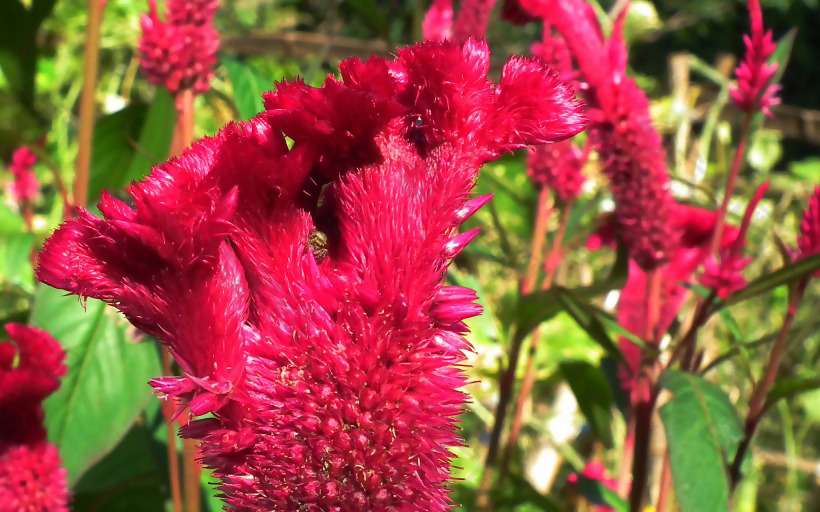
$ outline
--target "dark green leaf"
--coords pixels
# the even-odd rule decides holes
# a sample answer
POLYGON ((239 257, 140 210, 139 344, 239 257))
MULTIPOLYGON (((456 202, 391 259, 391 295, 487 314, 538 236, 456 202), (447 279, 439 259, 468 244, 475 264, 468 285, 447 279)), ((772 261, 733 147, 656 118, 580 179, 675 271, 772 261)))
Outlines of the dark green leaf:
POLYGON ((820 388, 820 377, 807 377, 805 378, 790 378, 781 380, 774 384, 768 394, 764 408, 767 409, 773 405, 778 401, 785 398, 791 398, 802 393, 815 390, 820 388))
POLYGON ((120 111, 104 116, 97 121, 94 132, 89 183, 89 204, 93 204, 98 200, 103 189, 112 190, 117 190, 127 184, 126 173, 136 152, 136 146, 148 109, 145 104, 133 103, 120 111))
POLYGON ((629 508, 628 504, 618 496, 616 492, 608 488, 601 482, 581 475, 577 475, 577 483, 578 489, 584 497, 592 504, 600 506, 606 506, 618 512, 627 512, 629 508))
POLYGON ((115 447, 129 429, 151 395, 147 380, 160 374, 158 350, 152 341, 134 343, 127 334, 130 325, 113 309, 98 301, 89 299, 85 308, 75 296, 66 296, 65 292, 42 285, 37 290, 30 322, 52 334, 66 350, 68 372, 58 391, 45 401, 46 423, 50 438, 60 449, 63 465, 67 470, 70 483, 76 482, 83 473, 115 447))
POLYGON ((139 180, 150 172, 151 167, 167 160, 176 121, 176 111, 173 97, 164 87, 158 87, 149 107, 136 144, 135 151, 127 171, 115 188, 120 188, 133 181, 139 180))
POLYGON ((727 300, 718 302, 714 307, 715 312, 723 308, 743 301, 761 294, 778 286, 795 282, 812 274, 820 269, 820 253, 803 259, 793 263, 788 264, 774 272, 756 279, 750 283, 742 290, 730 296, 727 300))
POLYGON ((234 100, 241 119, 245 120, 250 119, 263 110, 262 92, 269 90, 272 86, 271 82, 249 65, 234 58, 223 56, 220 60, 227 70, 234 94, 234 100))
POLYGON ((743 436, 742 427, 735 408, 721 389, 696 375, 677 371, 666 371, 661 377, 660 384, 675 395, 659 411, 665 429, 669 450, 673 481, 681 512, 728 511, 730 488, 725 462, 734 454, 737 444, 743 436))
POLYGON ((564 309, 588 335, 602 347, 606 351, 609 356, 623 364, 627 363, 622 353, 617 345, 610 337, 601 321, 596 315, 595 310, 576 295, 569 290, 561 288, 556 288, 556 298, 562 305, 564 309))
MULTIPOLYGON (((554 287, 550 289, 537 291, 520 297, 514 312, 515 339, 522 340, 532 332, 537 326, 553 317, 564 309, 564 304, 558 299, 559 287, 554 287)), ((624 245, 620 244, 618 250, 618 255, 608 277, 600 282, 589 286, 563 290, 571 292, 574 297, 579 300, 589 300, 607 293, 612 290, 622 288, 626 281, 628 265, 628 255, 624 245)), ((619 361, 623 361, 623 356, 619 350, 612 356, 619 361)))
POLYGON ((605 375, 600 369, 585 361, 565 361, 560 364, 560 370, 573 392, 580 408, 595 437, 604 444, 605 448, 613 448, 613 442, 611 429, 613 397, 609 384, 605 375))

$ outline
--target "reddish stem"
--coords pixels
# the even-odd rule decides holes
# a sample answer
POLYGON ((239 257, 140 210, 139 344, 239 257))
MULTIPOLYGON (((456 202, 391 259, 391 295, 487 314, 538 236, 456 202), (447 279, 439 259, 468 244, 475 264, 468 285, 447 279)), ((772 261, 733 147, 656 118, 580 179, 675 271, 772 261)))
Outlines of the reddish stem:
POLYGON ((729 204, 736 185, 737 177, 739 173, 750 129, 752 117, 748 112, 744 119, 741 131, 741 135, 727 182, 724 195, 716 220, 713 236, 710 247, 710 254, 717 258, 724 229, 725 223, 725 219, 729 204))
POLYGON ((749 412, 745 423, 744 436, 739 446, 730 469, 731 484, 733 488, 738 484, 741 478, 741 467, 745 457, 760 421, 766 409, 766 401, 768 394, 776 379, 778 371, 788 339, 788 335, 794 320, 796 311, 802 299, 808 280, 804 277, 791 292, 787 313, 780 331, 772 347, 768 363, 763 377, 754 390, 750 401, 749 412))
MULTIPOLYGON (((503 429, 508 407, 513 395, 513 391, 517 366, 524 337, 515 335, 510 348, 508 365, 499 382, 499 399, 495 411, 493 428, 490 439, 481 480, 476 495, 475 508, 479 511, 487 509, 490 505, 489 500, 489 492, 493 482, 493 475, 497 461, 503 429)), ((544 243, 551 208, 549 204, 549 194, 547 188, 542 188, 539 194, 535 223, 535 228, 531 245, 530 261, 521 288, 523 294, 531 293, 535 288, 538 270, 543 254, 544 243)))
MULTIPOLYGON (((517 443, 523 419, 524 406, 531 393, 535 379, 535 355, 537 351, 540 334, 540 328, 536 327, 530 336, 531 340, 527 356, 527 364, 524 377, 515 406, 515 413, 509 438, 504 450, 500 466, 499 485, 502 485, 507 474, 512 453, 517 443)), ((560 264, 559 260, 563 238, 565 234, 571 210, 571 203, 567 203, 562 210, 557 233, 548 252, 546 264, 546 276, 541 286, 541 290, 548 290, 552 285, 556 270, 560 264)))
MULTIPOLYGON (((161 401, 161 410, 166 423, 167 455, 169 467, 170 483, 174 512, 182 512, 181 490, 179 476, 179 464, 176 446, 176 436, 174 424, 172 420, 173 414, 173 404, 166 399, 161 401)), ((163 374, 168 376, 172 375, 171 362, 171 357, 167 347, 160 347, 162 364, 163 374)))
POLYGON ((95 121, 95 97, 98 69, 98 60, 100 37, 100 29, 102 18, 102 2, 98 0, 88 0, 88 22, 86 26, 84 60, 84 77, 79 110, 78 153, 76 163, 76 172, 73 193, 75 206, 86 206, 87 199, 93 132, 95 121))
POLYGON ((669 452, 667 450, 665 454, 661 476, 659 492, 657 504, 655 511, 658 512, 665 512, 671 488, 672 480, 669 452))

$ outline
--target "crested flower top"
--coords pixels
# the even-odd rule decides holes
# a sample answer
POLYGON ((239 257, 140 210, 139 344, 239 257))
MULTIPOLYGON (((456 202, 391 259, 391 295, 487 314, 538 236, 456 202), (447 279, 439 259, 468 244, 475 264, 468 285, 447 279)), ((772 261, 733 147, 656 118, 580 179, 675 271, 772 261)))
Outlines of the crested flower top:
MULTIPOLYGON (((820 186, 816 186, 813 194, 809 200, 800 225, 800 231, 797 242, 798 246, 797 255, 798 259, 806 258, 820 253, 820 186)), ((820 277, 820 271, 816 271, 814 277, 820 277)))
POLYGON ((13 175, 14 179, 11 189, 15 199, 19 202, 32 199, 36 196, 39 189, 39 184, 32 168, 38 159, 28 146, 22 146, 15 151, 12 156, 12 160, 8 167, 13 175))
POLYGON ((654 270, 671 259, 675 250, 675 224, 671 218, 675 205, 669 189, 669 177, 660 136, 652 124, 647 97, 627 72, 627 51, 623 36, 623 26, 628 7, 626 3, 613 26, 611 37, 604 38, 596 13, 585 0, 521 0, 521 5, 531 13, 541 17, 561 34, 571 52, 579 72, 578 80, 583 82, 584 96, 590 104, 590 136, 598 151, 616 203, 615 213, 619 229, 633 260, 645 271, 654 270))
POLYGON ((781 87, 770 83, 778 67, 778 63, 768 63, 776 47, 772 39, 772 31, 764 31, 761 11, 759 0, 749 0, 748 5, 751 23, 751 35, 744 35, 744 44, 746 48, 746 54, 735 72, 737 77, 737 85, 730 87, 730 92, 737 106, 743 111, 753 113, 759 110, 771 117, 770 107, 779 103, 779 99, 776 95, 781 87))
POLYGON ((454 424, 466 398, 458 389, 466 381, 458 368, 468 347, 463 319, 480 313, 472 289, 442 285, 448 264, 477 233, 457 233, 457 227, 489 198, 467 199, 481 164, 508 150, 568 138, 584 128, 584 117, 571 89, 537 59, 511 58, 496 85, 488 81, 489 53, 485 43, 471 40, 464 44, 426 43, 399 50, 396 59, 349 59, 340 64, 341 79, 329 77, 320 89, 299 81, 282 83, 265 96, 266 111, 250 121, 231 125, 152 171, 146 181, 130 186, 133 207, 106 194, 100 204, 103 220, 84 211, 55 231, 39 257, 38 277, 50 285, 113 303, 137 326, 167 344, 185 375, 154 380, 155 389, 180 399, 191 416, 214 415, 188 424, 183 435, 201 439, 203 460, 216 471, 228 504, 239 510, 448 511, 449 448, 459 443, 454 424))
POLYGON ((63 362, 65 353, 58 343, 46 332, 33 327, 14 323, 4 326, 10 339, 0 343, 0 429, 0 510, 19 511, 67 512, 68 494, 66 471, 62 468, 56 447, 47 442, 42 401, 60 386, 60 377, 65 376, 66 368, 63 362))
POLYGON ((171 93, 175 94, 185 89, 191 89, 198 94, 208 90, 216 59, 216 53, 219 47, 218 33, 213 26, 212 20, 218 7, 218 0, 168 0, 166 7, 166 20, 162 21, 159 17, 155 0, 149 0, 149 13, 142 16, 140 20, 142 36, 139 42, 140 63, 149 82, 166 87, 171 93))

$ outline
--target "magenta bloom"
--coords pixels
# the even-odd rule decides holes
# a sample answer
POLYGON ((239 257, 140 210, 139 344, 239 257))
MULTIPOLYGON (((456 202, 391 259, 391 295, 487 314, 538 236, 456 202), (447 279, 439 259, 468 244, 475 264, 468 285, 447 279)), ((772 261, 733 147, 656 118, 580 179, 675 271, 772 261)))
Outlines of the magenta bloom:
POLYGON ((434 0, 427 12, 422 23, 422 28, 423 36, 426 41, 440 41, 452 37, 452 29, 454 13, 452 4, 452 0, 434 0))
POLYGON ((12 156, 12 161, 8 166, 13 175, 14 179, 11 189, 13 196, 18 202, 29 201, 33 199, 37 194, 39 190, 39 183, 32 169, 37 160, 36 155, 26 146, 22 146, 15 151, 12 156))
POLYGON ((579 80, 584 82, 584 96, 593 109, 590 113, 590 135, 603 163, 603 172, 608 176, 616 205, 615 213, 619 229, 634 261, 646 272, 666 263, 671 257, 678 236, 671 218, 674 202, 669 191, 669 178, 660 136, 652 124, 646 96, 633 80, 626 75, 627 53, 622 33, 626 10, 623 11, 614 25, 611 38, 604 39, 596 14, 584 0, 522 0, 521 5, 534 15, 540 16, 563 36, 580 71, 579 80))
POLYGON ((579 195, 586 180, 581 171, 585 161, 581 150, 568 140, 552 144, 538 146, 530 150, 528 161, 528 174, 538 187, 546 186, 553 191, 557 198, 566 202, 575 200, 579 195))
MULTIPOLYGON (((816 254, 820 254, 820 186, 816 186, 812 196, 809 200, 808 205, 804 213, 800 226, 800 233, 797 241, 798 245, 797 258, 802 259, 816 254)), ((820 278, 820 270, 813 275, 820 278)))
POLYGON ((63 361, 65 354, 59 344, 45 331, 19 324, 7 324, 6 329, 11 341, 0 343, 0 442, 0 510, 35 512, 67 512, 68 495, 65 470, 60 467, 60 461, 56 448, 47 442, 45 429, 43 425, 44 414, 41 402, 59 387, 60 381, 66 370, 63 361))
MULTIPOLYGON (((607 488, 613 491, 617 491, 618 485, 617 480, 609 476, 605 467, 600 461, 593 460, 586 464, 581 474, 584 477, 601 483, 607 488)), ((595 512, 614 512, 613 508, 599 505, 593 505, 591 509, 595 512)), ((578 475, 574 473, 569 475, 568 480, 571 484, 577 484, 578 479, 578 475)))
POLYGON ((780 99, 776 95, 780 87, 770 83, 778 67, 777 63, 767 63, 776 48, 773 40, 771 31, 764 31, 760 5, 758 0, 748 0, 751 24, 751 35, 744 35, 744 42, 746 49, 746 54, 735 72, 737 77, 737 85, 730 88, 730 93, 739 109, 750 114, 760 109, 766 115, 771 116, 770 107, 779 103, 780 99))
POLYGON ((460 442, 454 428, 464 403, 462 365, 467 345, 463 320, 480 312, 471 289, 442 285, 448 264, 477 233, 457 233, 458 226, 489 198, 467 199, 481 164, 511 149, 568 138, 582 129, 585 121, 571 90, 537 60, 513 57, 506 65, 499 84, 488 83, 489 53, 486 44, 470 40, 463 46, 447 43, 427 43, 399 50, 397 59, 348 59, 340 64, 342 80, 328 78, 320 89, 298 82, 283 83, 265 97, 266 111, 248 122, 229 125, 216 136, 196 142, 187 152, 154 169, 146 181, 130 186, 134 208, 106 194, 99 205, 105 220, 83 211, 56 231, 40 254, 39 278, 50 285, 115 304, 136 326, 167 344, 185 375, 154 380, 154 388, 180 400, 192 416, 215 414, 187 425, 184 435, 202 440, 202 459, 215 470, 228 503, 238 510, 447 511, 450 448, 460 442))
POLYGON ((734 240, 725 248, 721 251, 719 264, 711 255, 704 263, 704 271, 700 278, 701 283, 705 286, 714 290, 719 298, 726 299, 733 293, 745 287, 746 281, 742 274, 743 270, 754 258, 742 258, 742 252, 747 242, 746 237, 755 209, 768 188, 770 182, 766 181, 758 187, 755 194, 748 204, 744 216, 741 226, 734 240))
POLYGON ((218 0, 168 0, 166 11, 166 22, 159 19, 155 0, 149 0, 149 13, 141 17, 142 37, 139 42, 140 63, 147 79, 151 82, 165 87, 174 94, 186 89, 191 89, 198 94, 208 90, 216 59, 216 53, 219 47, 218 32, 213 28, 212 19, 218 7, 218 0))

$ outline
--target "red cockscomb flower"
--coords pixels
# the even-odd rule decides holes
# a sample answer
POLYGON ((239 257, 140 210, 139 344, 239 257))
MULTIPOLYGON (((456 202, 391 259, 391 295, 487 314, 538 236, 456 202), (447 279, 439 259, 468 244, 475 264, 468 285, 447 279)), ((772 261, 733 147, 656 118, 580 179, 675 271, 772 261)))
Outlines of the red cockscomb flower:
POLYGON ((0 343, 0 438, 0 512, 67 512, 68 495, 65 470, 60 467, 60 461, 56 448, 47 442, 42 401, 59 387, 60 381, 66 370, 63 361, 65 354, 60 346, 52 337, 42 330, 19 324, 6 324, 6 330, 10 338, 9 342, 0 343))
POLYGON ((39 190, 39 184, 35 175, 32 169, 37 160, 36 155, 26 146, 22 146, 15 151, 12 156, 12 161, 8 166, 14 178, 14 181, 11 187, 11 192, 17 202, 29 201, 35 197, 39 190))
POLYGON ((770 83, 778 67, 778 63, 768 63, 776 47, 773 41, 771 31, 764 31, 760 5, 758 0, 749 0, 748 5, 751 23, 751 35, 744 35, 744 44, 746 48, 746 54, 735 72, 737 77, 737 85, 733 85, 730 89, 730 93, 739 109, 745 112, 751 113, 760 110, 771 117, 770 107, 779 103, 780 99, 776 95, 781 87, 770 83))
POLYGON ((584 0, 521 0, 522 6, 534 15, 540 16, 557 30, 567 43, 580 72, 579 80, 584 82, 584 95, 592 109, 590 113, 590 137, 598 151, 616 203, 615 213, 619 228, 633 260, 646 272, 668 262, 673 252, 677 234, 671 217, 674 204, 669 188, 669 178, 660 136, 652 124, 647 96, 626 73, 627 53, 622 34, 627 7, 623 10, 615 22, 610 39, 604 39, 596 14, 584 0))
POLYGON ((185 89, 191 89, 198 94, 209 89, 219 45, 218 34, 211 21, 218 6, 218 0, 171 0, 167 3, 166 21, 160 20, 155 0, 149 0, 149 13, 141 17, 142 36, 139 42, 140 64, 149 82, 166 87, 173 95, 185 89))
MULTIPOLYGON (((816 254, 820 254, 820 186, 816 186, 813 194, 809 200, 800 225, 800 233, 797 240, 798 245, 797 258, 802 259, 816 254)), ((820 277, 820 270, 814 273, 814 277, 820 277)))
POLYGON ((431 6, 426 13, 422 25, 422 32, 425 41, 440 41, 451 37, 454 13, 453 9, 452 0, 434 0, 431 6))
POLYGON ((768 188, 770 182, 766 181, 758 187, 753 197, 748 204, 738 234, 732 242, 720 252, 720 263, 716 262, 713 256, 709 256, 704 263, 704 270, 700 278, 701 283, 705 286, 714 290, 717 296, 722 299, 726 299, 733 293, 740 290, 746 285, 746 281, 742 274, 743 270, 754 258, 742 258, 742 252, 746 244, 746 237, 755 209, 768 188))
POLYGON ((345 60, 340 66, 342 80, 328 78, 320 89, 299 82, 283 83, 265 97, 266 111, 248 122, 231 125, 154 170, 145 182, 130 186, 134 207, 106 195, 99 206, 105 220, 83 211, 54 232, 40 256, 38 276, 48 284, 82 295, 100 298, 118 307, 135 325, 168 345, 185 375, 154 380, 154 388, 179 399, 193 417, 213 412, 213 417, 190 422, 183 435, 200 439, 203 461, 214 469, 228 504, 238 510, 437 511, 450 509, 445 483, 449 478, 450 447, 460 443, 454 427, 464 404, 464 377, 458 367, 468 349, 463 319, 480 313, 472 289, 442 285, 448 264, 475 236, 475 230, 457 234, 458 226, 489 198, 467 199, 481 164, 522 145, 565 139, 583 129, 584 119, 570 89, 536 59, 511 58, 498 85, 488 82, 489 54, 486 44, 470 40, 463 47, 452 43, 427 43, 399 50, 397 59, 345 60))
POLYGON ((539 186, 545 186, 552 190, 559 200, 566 202, 575 200, 579 195, 586 180, 581 171, 584 164, 583 152, 568 140, 552 144, 539 146, 531 149, 528 158, 528 173, 531 179, 539 186))

